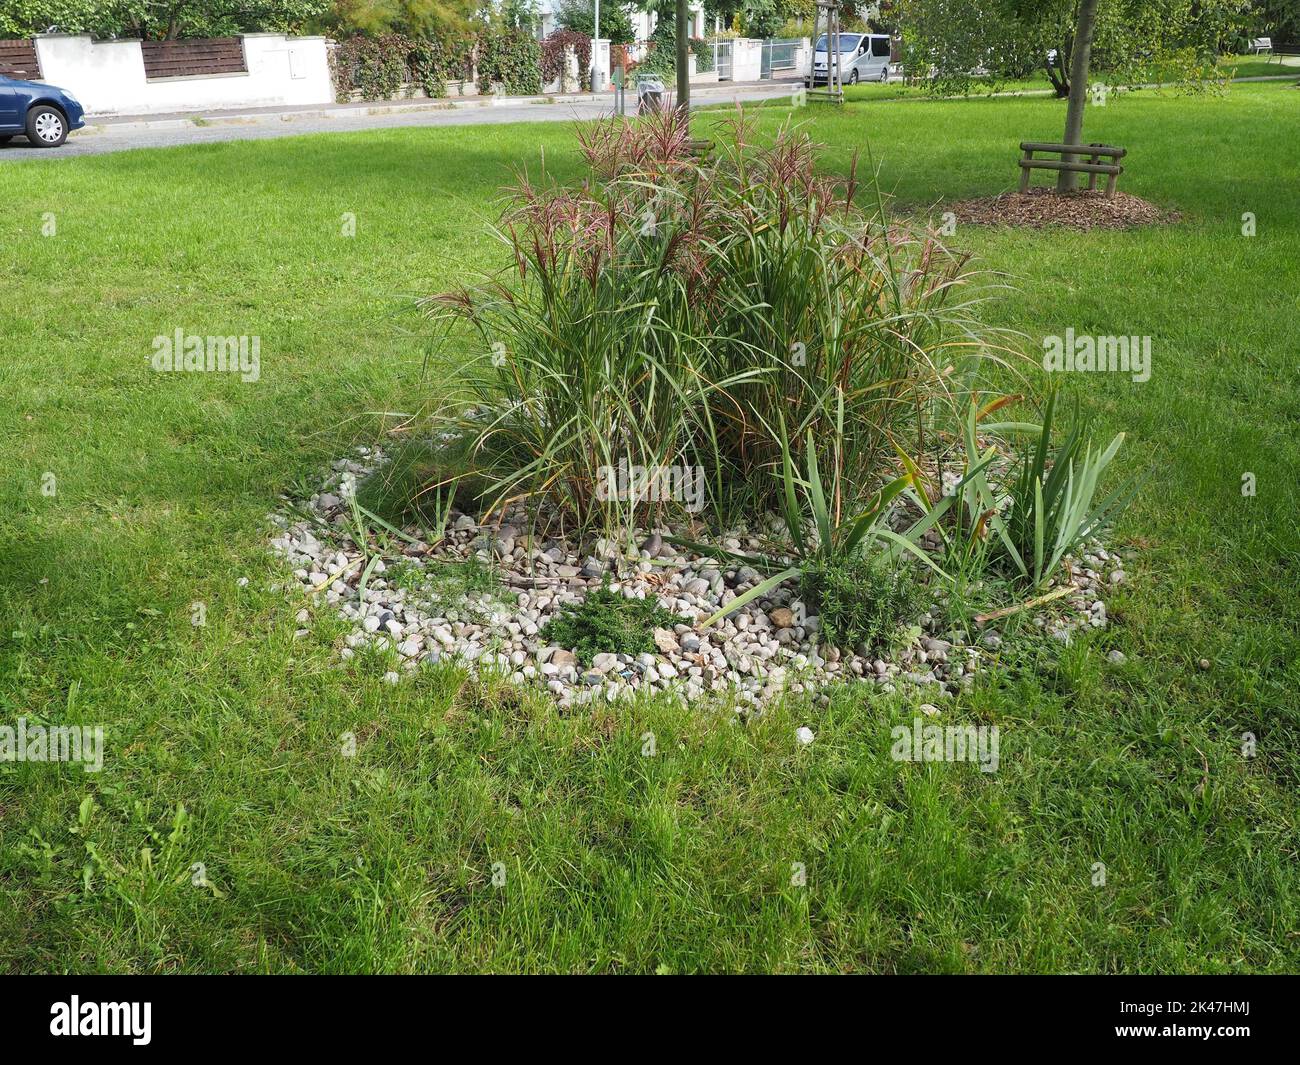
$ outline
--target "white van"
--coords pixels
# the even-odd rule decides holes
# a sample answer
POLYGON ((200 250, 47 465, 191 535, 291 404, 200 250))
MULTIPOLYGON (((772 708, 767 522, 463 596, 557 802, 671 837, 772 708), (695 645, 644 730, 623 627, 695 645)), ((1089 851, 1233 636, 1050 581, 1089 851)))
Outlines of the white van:
MULTIPOLYGON (((841 79, 843 83, 850 84, 867 81, 888 82, 890 70, 891 43, 889 35, 853 33, 841 33, 837 35, 841 79)), ((811 73, 805 76, 804 83, 806 87, 829 81, 827 35, 823 34, 818 40, 814 49, 811 73)))

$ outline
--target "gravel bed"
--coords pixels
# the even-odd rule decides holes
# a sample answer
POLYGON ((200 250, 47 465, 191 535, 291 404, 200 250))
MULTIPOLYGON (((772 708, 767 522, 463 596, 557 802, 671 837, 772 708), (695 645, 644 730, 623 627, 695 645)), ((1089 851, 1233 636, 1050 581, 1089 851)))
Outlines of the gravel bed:
MULTIPOLYGON (((401 667, 385 674, 389 683, 400 683, 403 673, 450 659, 475 670, 496 669, 515 683, 542 686, 564 707, 597 699, 612 701, 646 690, 671 691, 690 701, 727 694, 744 713, 785 692, 816 692, 834 682, 865 683, 887 693, 914 687, 924 697, 941 701, 970 686, 984 658, 998 654, 1003 638, 995 621, 982 628, 972 643, 945 629, 940 603, 918 618, 904 646, 858 654, 818 644, 819 623, 790 581, 705 630, 698 623, 763 579, 751 568, 693 554, 668 543, 669 528, 643 531, 627 542, 598 539, 584 553, 566 541, 530 536, 525 514, 508 512, 501 522, 481 527, 475 515, 453 513, 444 538, 435 544, 402 542, 402 555, 375 561, 362 594, 359 586, 370 557, 354 540, 349 497, 358 481, 384 461, 379 451, 360 447, 355 458, 337 461, 320 491, 271 515, 273 549, 287 560, 312 605, 336 610, 352 627, 339 653, 347 660, 366 647, 394 650, 401 667), (653 633, 657 651, 636 656, 603 654, 584 666, 569 649, 546 644, 539 631, 564 606, 577 603, 606 580, 621 595, 655 598, 679 620, 653 633), (444 594, 436 576, 450 563, 476 561, 495 571, 495 588, 444 594)), ((1102 628, 1108 623, 1104 591, 1126 580, 1121 556, 1094 542, 1066 571, 1072 590, 1035 614, 1032 623, 1064 643, 1083 627, 1102 628)), ((742 553, 759 549, 761 539, 742 528, 723 538, 719 546, 742 553)), ((313 611, 305 606, 297 615, 301 626, 309 624, 313 611)))

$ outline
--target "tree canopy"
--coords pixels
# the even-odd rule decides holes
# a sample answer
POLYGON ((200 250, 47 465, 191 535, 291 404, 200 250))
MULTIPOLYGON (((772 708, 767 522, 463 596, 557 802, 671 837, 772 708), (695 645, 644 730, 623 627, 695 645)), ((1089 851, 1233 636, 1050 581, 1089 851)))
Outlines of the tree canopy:
MULTIPOLYGON (((1079 0, 898 0, 897 9, 905 40, 905 62, 914 70, 930 70, 938 81, 949 84, 964 82, 977 70, 1004 77, 1026 77, 1041 71, 1061 96, 1068 95, 1070 64, 1079 12, 1079 0)), ((1273 0, 1100 0, 1097 10, 1091 69, 1113 83, 1140 78, 1193 78, 1209 74, 1215 54, 1246 26, 1263 22, 1265 9, 1273 0)))
POLYGON ((61 32, 88 33, 101 37, 138 37, 152 39, 223 36, 245 32, 300 32, 328 11, 331 0, 7 0, 0 9, 0 37, 24 37, 54 29, 61 32))
MULTIPOLYGON (((632 42, 636 36, 631 17, 632 5, 618 0, 603 0, 600 6, 600 38, 615 44, 626 44, 632 42)), ((563 28, 594 37, 594 5, 592 0, 562 0, 557 13, 557 22, 563 28)))

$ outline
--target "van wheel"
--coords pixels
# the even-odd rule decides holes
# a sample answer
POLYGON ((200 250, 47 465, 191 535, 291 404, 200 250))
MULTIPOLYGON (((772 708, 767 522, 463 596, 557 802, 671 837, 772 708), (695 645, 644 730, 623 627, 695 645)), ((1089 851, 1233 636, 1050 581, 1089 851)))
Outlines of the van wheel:
POLYGON ((880 81, 881 84, 887 84, 889 80, 889 69, 887 65, 881 72, 880 81))
POLYGON ((849 84, 857 84, 859 77, 858 71, 854 69, 850 71, 849 80, 849 84))
POLYGON ((26 129, 29 142, 35 147, 44 148, 53 148, 62 145, 67 137, 67 124, 63 115, 58 109, 48 105, 37 105, 28 112, 26 129))

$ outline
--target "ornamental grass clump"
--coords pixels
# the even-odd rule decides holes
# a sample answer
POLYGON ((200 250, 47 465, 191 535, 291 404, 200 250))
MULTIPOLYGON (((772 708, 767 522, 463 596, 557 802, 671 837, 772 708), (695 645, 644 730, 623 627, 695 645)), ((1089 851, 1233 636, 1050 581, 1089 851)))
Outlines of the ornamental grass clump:
POLYGON ((610 469, 699 469, 713 504, 746 492, 757 506, 775 502, 772 473, 781 469, 783 441, 793 441, 796 463, 803 466, 805 441, 828 441, 843 403, 842 453, 837 459, 849 498, 864 499, 890 478, 895 447, 923 448, 937 405, 946 405, 965 378, 965 359, 990 356, 958 291, 967 280, 964 261, 929 238, 887 225, 878 196, 861 208, 856 163, 844 180, 816 173, 814 146, 804 134, 784 128, 770 144, 754 144, 749 124, 736 119, 708 157, 697 157, 681 114, 673 111, 638 120, 587 124, 577 134, 590 176, 575 188, 521 175, 496 232, 510 254, 507 268, 484 284, 424 300, 450 364, 463 366, 458 407, 474 413, 439 426, 463 437, 473 470, 489 480, 496 502, 541 498, 580 523, 631 525, 661 518, 682 502, 671 498, 608 498, 610 469))
POLYGON ((1022 397, 1005 395, 982 406, 973 399, 962 422, 963 468, 961 479, 944 494, 927 487, 916 469, 906 497, 924 513, 943 543, 943 565, 948 574, 978 579, 999 573, 1031 591, 1040 591, 1060 572, 1063 560, 1113 524, 1140 489, 1142 477, 1131 477, 1102 498, 1099 488, 1104 473, 1121 448, 1126 434, 1118 433, 1105 447, 1094 445, 1077 408, 1062 441, 1054 442, 1053 433, 1059 393, 1053 390, 1044 403, 1042 423, 1020 421, 990 423, 982 419, 1022 397), (997 444, 980 445, 976 429, 987 437, 1014 437, 1022 446, 1008 453, 1004 470, 989 469, 1000 454, 997 444))

